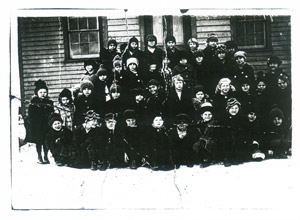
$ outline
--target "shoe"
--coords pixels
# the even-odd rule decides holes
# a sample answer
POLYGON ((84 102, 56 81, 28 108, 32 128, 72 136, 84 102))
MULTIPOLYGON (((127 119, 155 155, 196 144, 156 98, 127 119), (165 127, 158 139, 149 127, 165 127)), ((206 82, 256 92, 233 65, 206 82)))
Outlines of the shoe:
POLYGON ((99 164, 99 170, 101 171, 105 171, 107 168, 107 166, 105 162, 103 162, 99 164))
POLYGON ((200 164, 200 168, 205 168, 211 165, 210 164, 209 162, 204 162, 200 164))
POLYGON ((44 157, 44 164, 50 164, 50 163, 47 157, 44 157))
POLYGON ((56 165, 59 166, 63 166, 64 164, 60 162, 56 162, 56 165))
POLYGON ((233 164, 232 163, 228 161, 224 161, 224 165, 225 167, 229 167, 233 164))
POLYGON ((256 151, 256 152, 252 154, 252 157, 254 161, 263 161, 261 160, 265 159, 265 154, 260 151, 256 151))
POLYGON ((94 161, 92 161, 91 164, 91 168, 89 169, 93 170, 97 170, 97 163, 94 161))
POLYGON ((130 169, 137 169, 137 166, 135 160, 133 160, 130 166, 130 169))
POLYGON ((38 157, 38 159, 37 163, 40 164, 44 164, 44 160, 43 162, 42 157, 38 157))

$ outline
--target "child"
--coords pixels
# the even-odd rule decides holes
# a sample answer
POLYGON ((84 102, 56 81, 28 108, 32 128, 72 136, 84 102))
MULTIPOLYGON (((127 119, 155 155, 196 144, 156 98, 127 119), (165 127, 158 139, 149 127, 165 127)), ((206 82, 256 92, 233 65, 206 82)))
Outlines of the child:
POLYGON ((50 151, 54 159, 57 166, 61 166, 69 163, 71 154, 73 152, 72 145, 72 132, 67 127, 63 126, 63 121, 59 114, 55 113, 52 113, 49 117, 49 121, 48 123, 50 127, 50 129, 47 134, 45 143, 47 147, 50 151))
POLYGON ((150 163, 148 164, 152 170, 167 170, 171 169, 171 162, 170 151, 169 147, 167 131, 164 125, 164 118, 162 114, 163 113, 156 113, 154 117, 151 117, 151 120, 150 125, 147 126, 146 129, 144 136, 145 150, 146 160, 150 163))
POLYGON ((168 132, 169 139, 169 143, 172 154, 172 159, 174 164, 177 169, 181 166, 179 165, 185 165, 189 167, 191 167, 195 164, 196 160, 195 159, 195 155, 193 150, 193 146, 197 141, 199 137, 199 133, 197 129, 191 125, 192 120, 191 119, 187 114, 181 113, 176 116, 175 123, 174 122, 175 127, 172 127, 168 132))
POLYGON ((101 64, 96 74, 97 75, 99 80, 95 83, 94 84, 94 93, 96 98, 97 98, 99 105, 103 106, 106 102, 110 100, 109 87, 110 89, 111 84, 109 84, 109 80, 110 82, 112 81, 111 76, 106 68, 101 64))
POLYGON ((124 74, 124 70, 122 70, 122 58, 120 56, 116 56, 113 60, 113 65, 111 81, 112 80, 111 82, 109 78, 108 80, 108 84, 111 85, 114 83, 119 84, 119 86, 124 74))
POLYGON ((99 122, 100 117, 94 110, 90 110, 85 113, 84 122, 80 125, 75 128, 73 132, 73 143, 77 153, 76 160, 74 166, 78 168, 86 168, 90 165, 91 170, 97 170, 97 162, 99 158, 98 156, 99 150, 99 135, 100 137, 99 122))
POLYGON ((240 82, 246 78, 249 80, 250 86, 253 86, 255 81, 254 70, 252 66, 248 63, 246 61, 247 58, 245 57, 247 56, 246 52, 242 51, 237 51, 234 55, 235 61, 235 65, 231 68, 230 73, 230 77, 232 81, 232 84, 237 88, 241 88, 240 84, 242 83, 240 82))
POLYGON ((128 103, 127 108, 130 109, 134 110, 136 114, 136 118, 138 122, 139 121, 141 125, 145 125, 146 121, 146 101, 145 96, 146 98, 145 91, 145 90, 139 87, 132 90, 130 94, 130 98, 128 99, 128 103))
POLYGON ((122 89, 119 85, 115 84, 113 84, 110 89, 110 92, 111 100, 108 101, 105 106, 105 114, 110 113, 114 113, 116 120, 119 120, 124 110, 124 106, 125 102, 123 95, 122 89))
POLYGON ((227 78, 221 78, 216 88, 214 98, 213 96, 213 100, 215 111, 215 116, 216 120, 222 120, 226 113, 227 100, 230 98, 235 97, 235 89, 231 84, 231 80, 227 78))
POLYGON ((241 84, 241 89, 237 92, 236 97, 239 101, 240 99, 241 106, 243 107, 243 111, 247 111, 248 108, 257 105, 256 100, 256 98, 253 92, 252 91, 252 86, 251 86, 249 81, 248 78, 246 78, 242 80, 240 86, 241 84))
POLYGON ((275 56, 272 56, 267 59, 267 65, 269 69, 269 70, 266 74, 265 80, 266 78, 266 83, 270 90, 272 90, 277 87, 277 79, 279 76, 283 71, 280 67, 282 63, 282 62, 279 57, 275 56))
POLYGON ((195 86, 193 91, 195 95, 194 96, 192 99, 194 109, 194 113, 193 117, 197 122, 199 119, 199 111, 202 103, 209 101, 211 101, 208 95, 208 94, 205 93, 205 89, 204 86, 199 84, 195 86))
POLYGON ((117 52, 117 41, 114 39, 109 39, 107 45, 107 49, 105 48, 101 48, 100 53, 100 64, 102 64, 106 67, 109 72, 110 74, 112 70, 113 65, 112 67, 113 60, 116 55, 120 55, 121 54, 117 52))
POLYGON ((88 80, 82 81, 82 82, 80 87, 83 94, 75 98, 74 102, 75 106, 74 121, 74 126, 78 126, 82 124, 85 120, 85 113, 90 110, 94 110, 97 113, 99 113, 100 109, 98 105, 98 101, 95 96, 93 92, 94 90, 94 86, 92 82, 88 80))
POLYGON ((157 47, 157 39, 155 35, 149 35, 146 37, 145 46, 144 56, 145 60, 145 68, 149 69, 150 67, 150 65, 156 65, 156 69, 159 70, 162 68, 163 52, 163 50, 157 47))
POLYGON ((174 36, 170 36, 170 35, 166 37, 165 41, 167 49, 166 50, 166 54, 163 56, 166 57, 170 60, 170 63, 168 65, 172 70, 179 62, 181 57, 180 50, 179 51, 176 47, 176 40, 174 36))
POLYGON ((218 80, 214 82, 215 84, 222 78, 227 78, 229 77, 229 73, 230 65, 227 60, 226 57, 226 47, 227 46, 219 44, 216 49, 217 57, 218 58, 216 62, 215 71, 215 79, 218 80))
POLYGON ((286 119, 281 109, 276 106, 274 106, 270 112, 268 116, 268 126, 265 132, 264 133, 264 142, 263 151, 266 155, 267 158, 287 158, 287 156, 290 156, 291 152, 291 130, 288 126, 286 122, 286 119))
POLYGON ((166 101, 166 109, 165 109, 168 121, 167 120, 167 125, 171 125, 174 123, 176 116, 180 113, 184 113, 188 115, 192 115, 193 113, 192 93, 191 92, 184 84, 184 78, 180 75, 176 75, 172 78, 173 86, 170 91, 166 101))
POLYGON ((161 89, 160 82, 154 79, 151 79, 148 84, 148 88, 149 94, 147 98, 146 99, 146 103, 145 108, 147 116, 148 115, 152 115, 149 117, 152 117, 155 112, 163 112, 166 99, 165 93, 161 89))
POLYGON ((57 106, 55 108, 55 112, 59 114, 62 119, 63 123, 63 127, 64 126, 70 130, 72 131, 73 129, 73 121, 74 117, 75 107, 74 102, 73 104, 72 94, 70 90, 66 88, 64 88, 60 93, 58 98, 59 102, 57 106))
POLYGON ((145 69, 144 58, 144 51, 143 53, 140 49, 139 51, 139 42, 137 38, 135 37, 133 37, 129 39, 129 41, 127 49, 124 53, 122 57, 123 68, 125 71, 128 67, 127 60, 130 58, 135 57, 138 61, 141 68, 141 69, 145 69))
POLYGON ((191 64, 195 69, 196 63, 196 55, 198 51, 198 48, 199 44, 196 38, 190 38, 187 43, 188 47, 187 56, 187 63, 191 64))
POLYGON ((27 131, 27 135, 26 140, 28 142, 35 143, 38 156, 38 164, 49 164, 48 155, 48 149, 46 145, 45 146, 45 141, 46 135, 49 129, 48 120, 49 115, 54 112, 53 101, 49 99, 48 92, 48 88, 45 82, 39 79, 39 80, 35 82, 35 86, 34 95, 29 106, 28 113, 29 127, 29 131, 27 131), (43 146, 44 158, 42 158, 42 148, 43 146))
POLYGON ((226 46, 226 60, 229 65, 229 66, 233 66, 235 62, 234 58, 234 54, 238 51, 238 47, 236 43, 235 42, 230 40, 231 41, 226 41, 224 45, 226 46))
POLYGON ((192 66, 189 62, 188 64, 187 54, 185 51, 181 51, 180 53, 181 57, 179 63, 175 65, 175 66, 172 71, 173 72, 173 76, 180 74, 183 77, 187 87, 190 89, 192 89, 194 85, 195 81, 195 73, 193 65, 192 66))

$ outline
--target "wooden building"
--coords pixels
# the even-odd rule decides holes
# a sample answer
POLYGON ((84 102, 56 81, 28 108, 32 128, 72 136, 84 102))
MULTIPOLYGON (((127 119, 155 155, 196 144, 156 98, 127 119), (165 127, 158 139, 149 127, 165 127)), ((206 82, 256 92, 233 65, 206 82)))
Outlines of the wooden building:
MULTIPOLYGON (((77 83, 84 72, 83 63, 86 59, 98 59, 101 48, 107 46, 107 41, 112 37, 120 43, 127 42, 130 37, 135 36, 139 39, 141 49, 144 49, 144 41, 146 36, 151 33, 157 36, 159 46, 163 46, 163 29, 167 29, 168 34, 172 34, 176 37, 178 47, 185 48, 187 40, 192 37, 196 37, 202 50, 205 46, 206 40, 209 34, 213 33, 217 35, 221 44, 229 40, 235 41, 238 45, 240 50, 246 51, 248 55, 247 61, 254 66, 255 71, 267 71, 267 58, 272 55, 278 56, 283 61, 282 68, 291 75, 291 17, 287 15, 273 16, 195 16, 188 15, 176 16, 131 16, 126 19, 122 16, 90 17, 18 17, 19 59, 21 90, 21 97, 30 102, 34 89, 34 82, 39 79, 45 80, 49 88, 49 95, 52 100, 57 101, 58 94, 64 88, 70 88, 77 83)), ((23 111, 28 107, 24 104, 23 111)))

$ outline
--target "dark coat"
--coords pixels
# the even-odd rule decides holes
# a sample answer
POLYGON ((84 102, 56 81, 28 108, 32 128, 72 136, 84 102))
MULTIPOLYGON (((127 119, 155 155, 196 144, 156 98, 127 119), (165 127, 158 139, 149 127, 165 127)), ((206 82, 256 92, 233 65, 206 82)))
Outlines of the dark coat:
POLYGON ((214 115, 215 119, 219 121, 224 119, 223 118, 225 117, 226 113, 226 108, 228 99, 233 98, 231 97, 236 97, 236 92, 230 90, 228 94, 226 95, 222 95, 219 93, 215 94, 213 98, 214 110, 215 114, 214 115))
POLYGON ((145 63, 145 67, 148 69, 151 63, 152 64, 156 64, 158 71, 161 67, 162 69, 162 62, 164 54, 163 50, 161 49, 156 47, 153 53, 151 52, 147 49, 145 49, 144 54, 145 63))
POLYGON ((250 87, 254 87, 255 85, 255 81, 254 70, 252 66, 249 64, 247 63, 246 62, 242 68, 240 68, 236 65, 235 65, 229 70, 230 75, 229 79, 230 78, 232 82, 232 84, 237 90, 237 91, 241 89, 241 85, 244 80, 249 80, 250 87))
POLYGON ((47 132, 49 131, 48 118, 51 113, 54 112, 53 101, 49 99, 41 99, 37 97, 34 97, 31 101, 31 102, 28 109, 28 122, 29 122, 26 133, 26 141, 38 144, 44 144, 47 132))
POLYGON ((104 64, 108 71, 111 73, 113 66, 113 60, 116 55, 119 55, 120 57, 120 52, 119 54, 116 50, 114 51, 109 51, 109 50, 105 48, 101 48, 100 53, 100 64, 104 64))
POLYGON ((172 69, 178 64, 181 59, 181 51, 176 48, 175 47, 173 51, 167 48, 167 55, 163 55, 166 56, 167 56, 170 61, 171 62, 167 65, 172 69))
POLYGON ((173 75, 177 75, 179 74, 183 77, 186 84, 189 89, 192 89, 195 83, 195 71, 193 65, 189 64, 190 63, 184 64, 178 63, 173 69, 173 75))

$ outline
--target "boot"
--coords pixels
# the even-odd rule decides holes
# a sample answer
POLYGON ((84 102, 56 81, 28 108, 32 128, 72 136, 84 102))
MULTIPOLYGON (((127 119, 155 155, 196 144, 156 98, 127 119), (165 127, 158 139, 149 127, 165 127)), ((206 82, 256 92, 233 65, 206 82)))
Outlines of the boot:
POLYGON ((44 164, 50 164, 50 163, 47 156, 44 156, 44 164))
POLYGON ((131 169, 137 169, 136 161, 134 159, 131 163, 130 168, 131 169))
POLYGON ((44 164, 44 162, 41 155, 40 156, 39 154, 37 163, 42 164, 44 164))
POLYGON ((95 170, 97 170, 97 165, 96 161, 92 161, 91 164, 91 168, 90 169, 94 171, 95 170))

